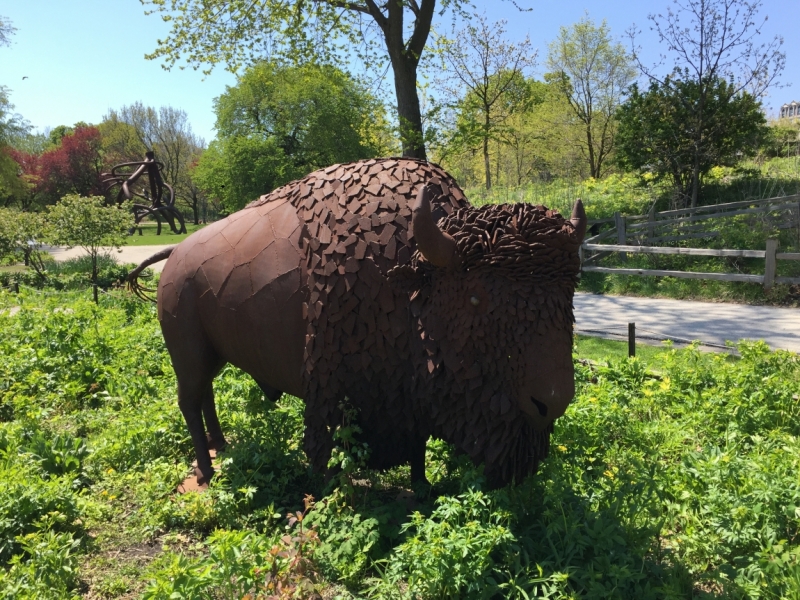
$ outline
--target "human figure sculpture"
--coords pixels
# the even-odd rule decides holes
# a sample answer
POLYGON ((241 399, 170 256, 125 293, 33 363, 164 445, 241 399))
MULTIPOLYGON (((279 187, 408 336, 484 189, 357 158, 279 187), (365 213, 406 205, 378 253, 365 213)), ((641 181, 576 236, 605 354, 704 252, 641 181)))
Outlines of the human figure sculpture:
POLYGON ((214 475, 208 450, 226 443, 215 410, 212 381, 225 363, 232 363, 251 375, 271 401, 285 392, 306 400, 304 449, 314 469, 325 470, 333 445, 332 432, 342 421, 342 406, 352 406, 371 452, 368 466, 381 469, 410 462, 412 480, 424 480, 425 442, 431 436, 442 438, 483 465, 492 486, 522 480, 547 455, 553 420, 562 415, 574 394, 572 347, 572 299, 579 271, 578 249, 586 231, 586 215, 579 200, 569 220, 554 211, 528 204, 470 207, 454 179, 435 164, 409 159, 381 159, 328 167, 267 194, 240 211, 197 232, 178 245, 146 260, 130 275, 132 285, 143 268, 169 256, 158 287, 158 316, 177 377, 179 403, 192 437, 197 457, 196 480, 202 486, 214 475))
POLYGON ((116 186, 120 186, 115 202, 120 205, 125 201, 138 197, 146 200, 148 204, 134 203, 132 208, 137 226, 145 217, 152 216, 157 222, 157 234, 160 235, 162 218, 167 221, 172 231, 177 234, 187 233, 183 217, 174 205, 174 190, 170 185, 164 182, 161 173, 163 164, 155 160, 155 155, 153 151, 147 151, 143 161, 128 162, 115 165, 110 172, 101 174, 106 194, 116 186), (134 187, 138 180, 146 173, 148 180, 148 187, 137 192, 134 187), (163 199, 165 187, 168 193, 166 200, 163 199), (135 169, 128 174, 124 171, 131 168, 135 169), (175 225, 176 220, 179 226, 175 225))

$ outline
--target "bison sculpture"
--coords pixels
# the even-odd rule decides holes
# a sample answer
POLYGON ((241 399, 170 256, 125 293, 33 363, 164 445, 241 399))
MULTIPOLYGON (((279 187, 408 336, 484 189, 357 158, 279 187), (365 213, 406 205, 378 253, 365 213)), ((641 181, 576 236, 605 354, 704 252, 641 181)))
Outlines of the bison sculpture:
POLYGON ((564 413, 575 392, 571 354, 573 317, 572 300, 580 266, 578 250, 587 226, 581 201, 576 201, 571 220, 543 207, 524 204, 471 207, 453 178, 435 164, 409 159, 383 159, 331 166, 276 190, 142 263, 131 275, 132 284, 143 268, 169 256, 158 286, 158 317, 178 380, 178 399, 195 447, 197 484, 203 485, 214 475, 209 451, 226 443, 215 410, 212 380, 227 362, 249 373, 272 401, 285 392, 305 400, 304 448, 314 469, 325 470, 334 443, 332 433, 342 421, 344 408, 354 408, 375 469, 410 463, 412 480, 424 480, 425 441, 431 436, 440 437, 484 467, 487 480, 496 487, 527 476, 547 454, 553 421, 564 413))

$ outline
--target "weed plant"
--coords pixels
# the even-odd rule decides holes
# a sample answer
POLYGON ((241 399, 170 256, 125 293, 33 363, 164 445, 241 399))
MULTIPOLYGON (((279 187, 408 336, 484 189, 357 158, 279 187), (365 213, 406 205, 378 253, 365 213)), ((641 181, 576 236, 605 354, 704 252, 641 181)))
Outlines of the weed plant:
POLYGON ((486 490, 480 470, 440 440, 429 441, 426 469, 433 487, 411 491, 408 467, 381 473, 365 470, 353 414, 336 456, 342 475, 328 483, 310 471, 302 450, 303 402, 288 396, 270 403, 249 376, 227 366, 214 382, 219 412, 230 443, 208 492, 179 495, 174 490, 190 469, 193 449, 175 400, 175 380, 152 307, 113 290, 95 306, 88 291, 47 293, 23 289, 20 294, 0 293, 0 598, 278 598, 301 597, 401 599, 512 598, 788 598, 800 596, 800 362, 794 353, 770 351, 763 343, 741 343, 740 358, 667 348, 644 359, 613 359, 592 363, 576 361, 577 397, 555 427, 550 454, 536 475, 501 490, 486 490))

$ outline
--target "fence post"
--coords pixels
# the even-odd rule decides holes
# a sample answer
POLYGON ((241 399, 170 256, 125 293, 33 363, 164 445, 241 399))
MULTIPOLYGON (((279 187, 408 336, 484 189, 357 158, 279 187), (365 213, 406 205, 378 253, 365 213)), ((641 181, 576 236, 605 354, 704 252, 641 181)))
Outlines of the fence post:
POLYGON ((764 290, 769 290, 774 284, 776 273, 776 253, 780 242, 776 239, 768 239, 766 243, 765 270, 763 285, 764 290))
POLYGON ((656 202, 654 201, 652 205, 648 214, 648 245, 652 245, 652 241, 654 237, 654 228, 655 214, 656 202))
POLYGON ((632 323, 628 323, 628 357, 635 357, 636 353, 635 341, 636 337, 635 330, 635 322, 630 322, 632 323))
MULTIPOLYGON (((627 245, 626 226, 625 219, 620 212, 615 212, 614 216, 617 232, 617 245, 627 245)), ((627 253, 620 253, 619 255, 621 262, 626 262, 627 258, 627 253)))

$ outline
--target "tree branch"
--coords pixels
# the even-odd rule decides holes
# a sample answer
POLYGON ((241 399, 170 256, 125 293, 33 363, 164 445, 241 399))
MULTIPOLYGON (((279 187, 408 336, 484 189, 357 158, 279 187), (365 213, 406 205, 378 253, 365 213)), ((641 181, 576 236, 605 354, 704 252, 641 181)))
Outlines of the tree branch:
POLYGON ((374 0, 365 0, 366 4, 368 8, 367 14, 370 14, 385 34, 387 33, 388 24, 388 20, 374 0))
POLYGON ((415 10, 415 23, 414 30, 406 48, 418 61, 422 53, 430 33, 431 25, 435 7, 436 0, 422 0, 422 4, 417 13, 415 10))
POLYGON ((343 8, 349 10, 355 11, 370 15, 374 17, 371 12, 369 6, 361 4, 354 2, 343 0, 324 0, 324 2, 335 8, 343 8))

